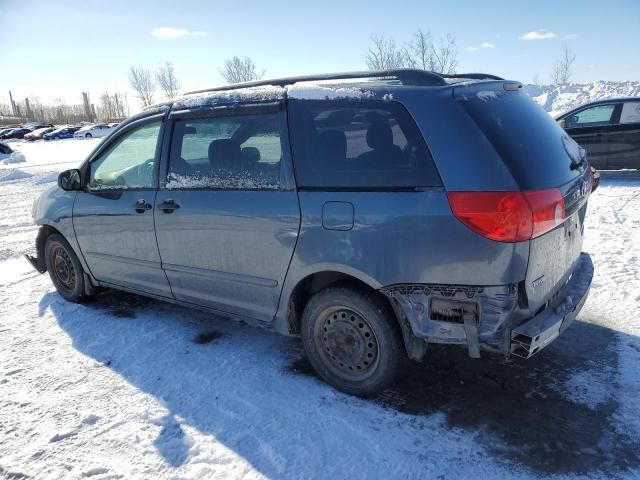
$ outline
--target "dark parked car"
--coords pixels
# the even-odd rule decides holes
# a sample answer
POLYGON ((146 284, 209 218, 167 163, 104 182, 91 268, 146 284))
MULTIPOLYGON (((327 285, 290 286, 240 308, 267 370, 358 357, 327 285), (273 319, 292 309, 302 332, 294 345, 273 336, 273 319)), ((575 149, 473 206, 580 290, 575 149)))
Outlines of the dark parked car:
POLYGON ((73 138, 75 132, 82 127, 77 126, 72 127, 61 127, 43 135, 43 139, 46 140, 64 139, 73 138))
POLYGON ((21 139, 27 134, 31 133, 32 130, 31 130, 27 128, 14 128, 9 131, 4 133, 0 135, 0 139, 6 140, 11 139, 21 139))
POLYGON ((561 115, 556 119, 570 136, 586 150, 590 164, 599 170, 630 169, 640 169, 640 97, 609 99, 586 104, 561 115))
POLYGON ((95 294, 98 287, 112 287, 237 318, 290 335, 300 335, 308 358, 320 376, 340 390, 361 396, 379 392, 401 371, 407 358, 421 361, 430 343, 459 344, 475 359, 484 351, 528 358, 543 349, 572 323, 586 300, 594 269, 589 255, 582 252, 584 221, 593 178, 582 149, 522 91, 522 84, 483 74, 442 75, 423 71, 402 69, 261 81, 202 91, 150 108, 122 123, 79 168, 60 173, 59 185, 44 193, 34 205, 34 220, 41 226, 36 242, 37 256, 29 259, 40 272, 48 271, 61 297, 78 303, 95 294), (321 80, 343 80, 339 85, 321 80))

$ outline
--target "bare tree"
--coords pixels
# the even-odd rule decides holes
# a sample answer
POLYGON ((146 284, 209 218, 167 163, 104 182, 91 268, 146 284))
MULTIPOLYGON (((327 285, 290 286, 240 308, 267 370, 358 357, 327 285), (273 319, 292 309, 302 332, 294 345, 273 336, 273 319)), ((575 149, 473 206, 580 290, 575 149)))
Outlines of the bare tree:
POLYGON ((375 34, 371 39, 373 45, 369 48, 366 58, 367 66, 373 70, 400 68, 415 68, 447 74, 455 73, 458 63, 457 57, 458 51, 455 38, 449 34, 436 46, 433 41, 429 31, 418 30, 413 35, 412 40, 399 47, 393 38, 375 34))
POLYGON ((393 38, 378 34, 371 36, 372 47, 371 45, 366 56, 366 62, 369 69, 374 70, 382 70, 407 67, 407 53, 404 48, 398 46, 393 38))
POLYGON ((103 121, 111 120, 111 121, 124 118, 128 116, 128 108, 123 100, 123 94, 118 92, 112 93, 105 91, 100 97, 100 102, 98 106, 99 116, 103 121))
POLYGON ((266 72, 264 69, 259 69, 251 58, 246 56, 242 58, 235 56, 226 60, 224 68, 218 70, 228 84, 238 83, 261 79, 266 72))
POLYGON ((430 71, 434 71, 436 64, 433 44, 431 38, 431 33, 420 30, 414 33, 412 40, 407 44, 406 51, 407 64, 412 68, 417 68, 430 71))
POLYGON ((563 85, 570 82, 572 74, 573 63, 575 62, 576 56, 569 50, 568 46, 564 46, 562 55, 555 63, 551 75, 551 80, 554 85, 563 85))
POLYGON ((540 77, 537 72, 532 76, 531 80, 531 84, 537 85, 541 85, 542 83, 540 77))
POLYGON ((156 79, 166 98, 171 99, 176 97, 180 88, 180 85, 175 75, 173 63, 167 61, 159 67, 156 73, 156 79))
POLYGON ((454 36, 448 33, 445 38, 441 40, 438 47, 433 46, 433 53, 435 60, 433 71, 445 74, 454 74, 458 65, 458 61, 457 57, 458 53, 457 44, 454 36))
POLYGON ((132 87, 137 93, 143 108, 146 107, 154 103, 155 84, 148 68, 136 67, 131 66, 129 74, 129 80, 132 87))

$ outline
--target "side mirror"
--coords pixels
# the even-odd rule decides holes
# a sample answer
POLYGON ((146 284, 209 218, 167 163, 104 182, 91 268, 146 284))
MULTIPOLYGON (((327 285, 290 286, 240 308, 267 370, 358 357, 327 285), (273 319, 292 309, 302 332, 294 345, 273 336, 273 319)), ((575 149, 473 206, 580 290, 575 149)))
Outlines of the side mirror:
POLYGON ((59 174, 58 181, 58 185, 62 190, 67 191, 79 191, 81 188, 80 171, 77 169, 69 169, 59 174))
POLYGON ((562 119, 558 121, 559 126, 564 129, 566 124, 566 123, 565 119, 562 119))

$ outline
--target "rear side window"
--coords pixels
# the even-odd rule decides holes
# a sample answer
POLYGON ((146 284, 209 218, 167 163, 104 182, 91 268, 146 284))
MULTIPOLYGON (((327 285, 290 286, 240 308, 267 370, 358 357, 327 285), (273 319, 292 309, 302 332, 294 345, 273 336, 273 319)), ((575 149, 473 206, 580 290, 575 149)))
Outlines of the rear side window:
POLYGON ((403 106, 396 102, 366 101, 316 101, 291 99, 289 103, 290 127, 297 184, 303 188, 356 188, 360 189, 377 188, 406 188, 441 185, 441 181, 423 138, 413 120, 403 106))
POLYGON ((281 140, 281 120, 278 113, 257 114, 175 121, 172 140, 167 181, 167 188, 257 189, 278 189, 280 185, 280 169, 282 153, 281 140))

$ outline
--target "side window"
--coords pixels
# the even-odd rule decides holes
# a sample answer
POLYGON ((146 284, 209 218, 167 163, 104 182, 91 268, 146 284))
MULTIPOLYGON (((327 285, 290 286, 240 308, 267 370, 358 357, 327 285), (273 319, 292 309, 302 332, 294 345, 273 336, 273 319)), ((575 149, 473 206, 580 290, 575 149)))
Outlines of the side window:
POLYGON ((278 113, 259 114, 195 119, 175 120, 166 188, 261 189, 278 189, 280 185, 280 169, 282 153, 280 119, 278 113))
POLYGON ((290 100, 289 106, 296 177, 300 187, 356 188, 404 188, 442 185, 441 181, 423 138, 414 121, 401 104, 394 102, 344 100, 338 101, 290 100))
POLYGON ((585 109, 570 116, 565 119, 565 128, 595 127, 609 125, 613 112, 615 108, 615 104, 609 104, 607 105, 600 105, 585 109))
POLYGON ((640 101, 638 102, 625 102, 623 105, 620 117, 620 124, 640 123, 640 101))
POLYGON ((115 141, 112 145, 90 164, 89 188, 91 190, 130 188, 153 188, 153 176, 156 160, 156 152, 161 123, 157 121, 143 125, 128 132, 115 141))

